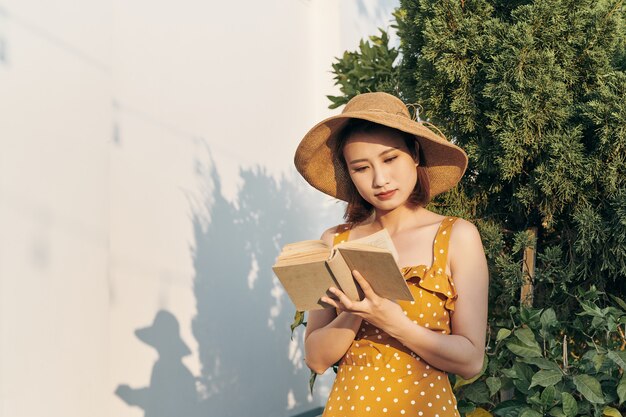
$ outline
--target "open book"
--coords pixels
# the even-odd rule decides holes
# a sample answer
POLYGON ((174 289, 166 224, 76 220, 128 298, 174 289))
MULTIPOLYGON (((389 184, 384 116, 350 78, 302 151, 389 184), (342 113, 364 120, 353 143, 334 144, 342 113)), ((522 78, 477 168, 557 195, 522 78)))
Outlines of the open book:
POLYGON ((332 286, 341 289, 351 300, 361 300, 364 296, 350 272, 355 269, 359 271, 379 296, 395 300, 403 300, 414 301, 405 280, 396 262, 397 252, 386 229, 363 238, 337 244, 332 249, 322 240, 310 240, 288 244, 283 249, 278 257, 273 269, 297 310, 301 311, 326 308, 330 306, 320 300, 323 295, 332 295, 326 291, 332 286))

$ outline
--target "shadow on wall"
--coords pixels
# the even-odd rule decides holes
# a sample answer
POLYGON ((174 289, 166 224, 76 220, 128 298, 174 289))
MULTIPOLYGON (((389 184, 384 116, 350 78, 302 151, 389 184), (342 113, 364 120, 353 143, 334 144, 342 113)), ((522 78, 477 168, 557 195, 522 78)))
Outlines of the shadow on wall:
POLYGON ((198 341, 202 366, 202 384, 206 390, 201 407, 214 416, 287 416, 308 410, 318 405, 308 395, 309 370, 304 365, 301 334, 296 334, 292 342, 289 329, 295 310, 271 269, 280 248, 286 243, 298 240, 318 238, 321 233, 318 223, 327 224, 333 220, 320 218, 324 211, 320 206, 320 199, 313 201, 311 192, 283 179, 279 184, 262 169, 240 171, 243 184, 238 196, 238 208, 221 196, 219 178, 214 169, 211 174, 214 189, 208 227, 203 231, 201 217, 194 216, 196 249, 194 255, 196 276, 194 290, 197 301, 197 314, 192 323, 193 333, 198 341))
POLYGON ((207 414, 201 414, 196 389, 195 378, 182 362, 183 357, 192 353, 180 337, 179 324, 174 315, 169 312, 162 310, 157 313, 152 326, 136 330, 135 335, 143 342, 156 349, 159 356, 153 367, 149 386, 142 388, 132 388, 125 384, 118 386, 115 393, 128 404, 142 408, 145 412, 145 417, 164 417, 174 416, 199 417, 207 414))
POLYGON ((177 319, 170 313, 160 310, 150 328, 136 330, 137 337, 157 350, 160 356, 154 366, 149 387, 134 389, 122 384, 115 393, 128 404, 144 408, 146 417, 184 417, 273 416, 318 415, 323 398, 317 385, 314 399, 308 392, 309 369, 304 365, 301 330, 290 340, 290 327, 295 310, 270 268, 284 243, 319 237, 322 225, 327 227, 340 218, 338 207, 323 209, 319 196, 308 187, 284 180, 278 183, 261 169, 240 171, 243 184, 238 195, 238 205, 232 204, 222 197, 219 177, 214 167, 206 179, 206 189, 213 190, 205 197, 203 211, 210 213, 210 219, 199 213, 192 214, 196 247, 192 249, 195 269, 194 290, 197 306, 197 314, 192 323, 192 331, 198 343, 202 374, 194 378, 180 360, 190 352, 180 338, 177 319))

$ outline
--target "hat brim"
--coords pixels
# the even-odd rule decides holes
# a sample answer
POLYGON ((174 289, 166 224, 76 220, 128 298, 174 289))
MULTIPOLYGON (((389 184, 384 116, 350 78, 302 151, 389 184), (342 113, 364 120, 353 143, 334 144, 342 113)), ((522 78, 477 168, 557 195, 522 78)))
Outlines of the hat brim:
POLYGON ((333 155, 334 144, 338 136, 349 119, 360 119, 369 121, 414 135, 420 146, 424 157, 421 166, 426 169, 430 183, 430 194, 431 198, 454 187, 462 177, 467 167, 468 160, 467 156, 463 150, 443 137, 435 133, 421 122, 417 122, 401 114, 396 115, 381 111, 368 110, 347 112, 326 119, 316 125, 306 134, 297 148, 294 160, 297 169, 307 182, 317 189, 331 196, 346 201, 348 200, 348 185, 351 180, 340 160, 333 155))

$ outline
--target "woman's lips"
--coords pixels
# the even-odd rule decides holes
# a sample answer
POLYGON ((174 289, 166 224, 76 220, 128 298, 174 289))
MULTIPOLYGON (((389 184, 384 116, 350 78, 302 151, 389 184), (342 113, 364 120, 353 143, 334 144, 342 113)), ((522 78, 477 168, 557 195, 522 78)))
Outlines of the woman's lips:
POLYGON ((381 200, 385 200, 389 199, 393 197, 396 191, 397 190, 393 190, 383 193, 376 194, 376 197, 381 200))

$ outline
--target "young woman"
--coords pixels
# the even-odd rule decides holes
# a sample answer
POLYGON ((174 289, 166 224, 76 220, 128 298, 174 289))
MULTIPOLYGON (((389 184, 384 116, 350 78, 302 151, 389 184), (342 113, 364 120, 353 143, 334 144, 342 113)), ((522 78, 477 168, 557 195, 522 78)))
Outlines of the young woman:
POLYGON ((329 296, 321 299, 331 307, 309 312, 305 338, 306 364, 319 375, 339 361, 338 372, 324 412, 324 417, 359 416, 458 416, 456 401, 446 374, 451 372, 468 379, 480 372, 483 364, 487 315, 488 269, 479 233, 474 225, 462 219, 439 215, 424 208, 432 197, 451 188, 459 181, 467 166, 467 156, 461 149, 427 128, 423 123, 412 120, 406 106, 397 98, 385 93, 369 93, 356 96, 346 106, 342 114, 326 119, 309 131, 300 144, 295 157, 296 168, 311 185, 323 192, 347 202, 346 224, 327 229, 321 239, 332 245, 347 240, 360 238, 386 228, 392 238, 399 256, 398 261, 415 301, 396 301, 379 297, 367 283, 367 271, 353 271, 354 277, 366 295, 362 301, 352 301, 336 288, 329 288, 329 296))

